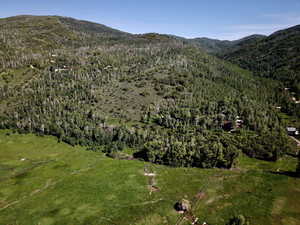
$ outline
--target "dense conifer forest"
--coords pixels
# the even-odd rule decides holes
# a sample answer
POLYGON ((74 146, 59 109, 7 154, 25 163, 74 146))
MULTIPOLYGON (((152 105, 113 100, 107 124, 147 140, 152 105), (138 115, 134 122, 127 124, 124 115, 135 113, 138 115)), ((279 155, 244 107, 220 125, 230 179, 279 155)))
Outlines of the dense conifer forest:
MULTIPOLYGON (((299 62, 300 50, 300 25, 298 25, 287 29, 279 31, 267 37, 250 42, 246 42, 240 47, 226 53, 223 58, 239 65, 244 68, 251 70, 256 76, 265 77, 278 80, 284 84, 294 92, 298 99, 300 96, 300 66, 299 62)), ((298 116, 300 111, 298 106, 298 116)))

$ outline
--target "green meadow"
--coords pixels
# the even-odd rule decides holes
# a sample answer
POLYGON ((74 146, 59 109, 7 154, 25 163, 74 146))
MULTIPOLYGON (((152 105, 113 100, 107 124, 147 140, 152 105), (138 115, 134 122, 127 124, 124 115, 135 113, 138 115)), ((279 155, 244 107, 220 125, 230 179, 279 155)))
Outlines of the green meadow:
POLYGON ((16 134, 9 130, 1 130, 0 135, 0 225, 79 225, 83 224, 116 225, 123 225, 132 224, 137 225, 192 224, 174 210, 174 204, 184 198, 191 202, 193 215, 198 218, 201 225, 204 221, 212 225, 225 225, 233 217, 237 215, 244 215, 250 224, 261 225, 300 225, 300 179, 292 176, 297 164, 297 159, 290 157, 286 157, 275 163, 251 159, 245 156, 240 157, 237 167, 231 170, 186 168, 172 168, 164 166, 151 164, 136 160, 120 160, 112 159, 98 153, 86 151, 84 147, 73 147, 63 143, 58 143, 56 138, 49 136, 40 137, 32 134, 16 134), (157 175, 153 178, 144 175, 145 167, 157 175), (149 187, 149 180, 157 189, 152 192, 149 187), (200 199, 195 196, 200 192, 205 193, 200 199))

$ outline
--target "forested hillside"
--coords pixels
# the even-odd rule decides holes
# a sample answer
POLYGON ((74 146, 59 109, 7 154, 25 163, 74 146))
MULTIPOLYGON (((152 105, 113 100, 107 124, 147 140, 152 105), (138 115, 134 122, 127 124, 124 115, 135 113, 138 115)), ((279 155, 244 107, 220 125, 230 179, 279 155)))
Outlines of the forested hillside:
POLYGON ((198 46, 207 52, 211 54, 218 55, 224 55, 225 53, 234 51, 242 47, 243 45, 255 42, 259 40, 261 40, 267 36, 261 35, 252 35, 250 36, 244 37, 244 38, 232 41, 225 40, 221 40, 206 38, 200 38, 188 39, 189 42, 198 46))
POLYGON ((225 54, 224 59, 228 60, 254 72, 258 76, 270 78, 281 81, 288 87, 292 89, 300 98, 300 25, 279 31, 267 37, 255 42, 247 43, 237 50, 225 54))
POLYGON ((55 135, 61 140, 71 144, 89 145, 91 150, 104 152, 113 155, 130 146, 135 152, 134 156, 153 162, 174 166, 217 167, 229 168, 233 166, 239 153, 243 152, 252 157, 269 160, 277 160, 290 148, 283 124, 278 115, 276 105, 290 102, 288 93, 280 91, 281 86, 279 82, 258 77, 243 69, 209 55, 198 48, 181 40, 165 35, 155 34, 133 35, 112 29, 102 25, 67 18, 51 17, 20 16, 0 20, 1 61, 0 82, 0 128, 16 129, 21 132, 30 132, 55 135))
POLYGON ((134 36, 102 25, 89 22, 76 20, 71 18, 54 16, 29 16, 17 16, 8 18, 0 19, 0 44, 1 67, 7 68, 12 67, 17 67, 31 63, 32 64, 46 64, 49 60, 49 56, 54 51, 58 49, 75 49, 80 47, 93 46, 99 43, 109 45, 121 38, 123 42, 125 42, 135 38, 134 36))

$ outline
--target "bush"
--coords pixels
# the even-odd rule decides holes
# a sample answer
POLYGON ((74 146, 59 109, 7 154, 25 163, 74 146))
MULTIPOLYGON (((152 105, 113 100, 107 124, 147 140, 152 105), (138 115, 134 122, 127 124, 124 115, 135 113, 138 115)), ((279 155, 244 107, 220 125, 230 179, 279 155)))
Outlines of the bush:
POLYGON ((250 224, 243 215, 238 215, 231 219, 227 225, 248 225, 250 224))

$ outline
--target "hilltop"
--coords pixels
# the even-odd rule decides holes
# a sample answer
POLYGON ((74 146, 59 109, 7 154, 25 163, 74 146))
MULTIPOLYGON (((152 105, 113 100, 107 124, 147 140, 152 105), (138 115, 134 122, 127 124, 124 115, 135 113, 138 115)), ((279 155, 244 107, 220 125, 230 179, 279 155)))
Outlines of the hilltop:
POLYGON ((46 56, 58 49, 72 49, 87 46, 94 46, 101 43, 106 44, 112 43, 120 38, 123 40, 129 40, 135 36, 113 29, 103 25, 80 20, 76 20, 72 18, 55 16, 39 16, 23 15, 13 17, 5 18, 0 19, 0 56, 3 60, 1 62, 2 67, 17 67, 32 62, 45 60, 46 56))
POLYGON ((207 52, 214 55, 222 55, 229 51, 231 51, 235 50, 239 48, 247 43, 254 42, 262 39, 266 37, 267 36, 255 34, 233 41, 225 40, 212 39, 204 37, 203 38, 185 39, 189 42, 197 46, 198 46, 207 52))
POLYGON ((232 41, 224 40, 224 41, 216 39, 212 39, 204 37, 200 38, 189 39, 190 42, 193 43, 206 51, 206 52, 214 54, 224 51, 233 46, 234 46, 234 42, 232 41))

